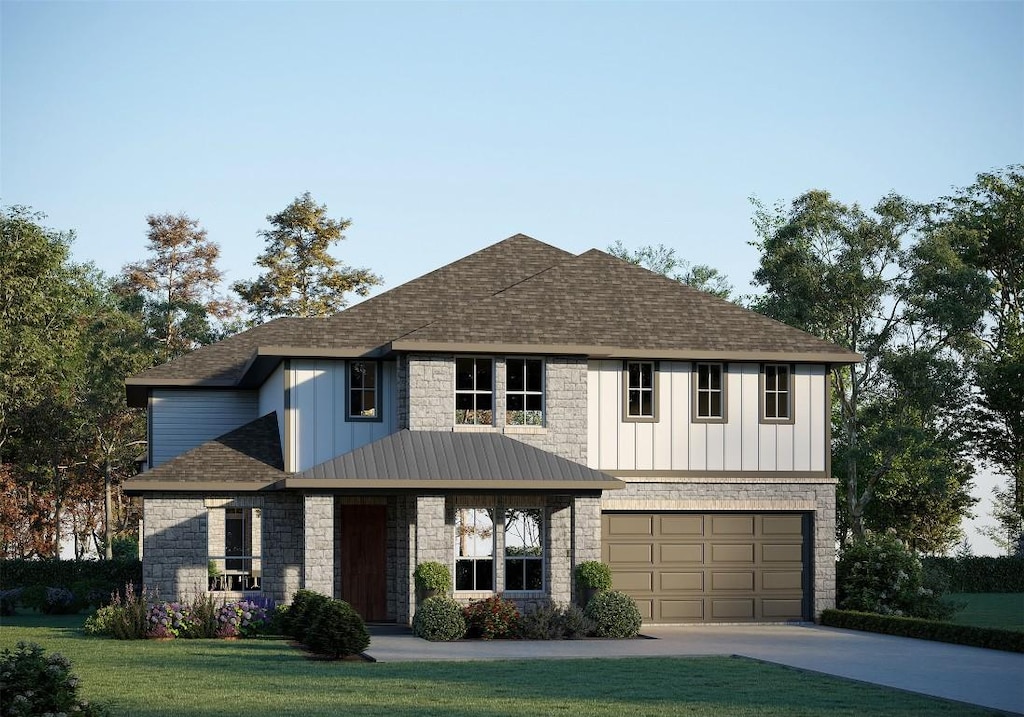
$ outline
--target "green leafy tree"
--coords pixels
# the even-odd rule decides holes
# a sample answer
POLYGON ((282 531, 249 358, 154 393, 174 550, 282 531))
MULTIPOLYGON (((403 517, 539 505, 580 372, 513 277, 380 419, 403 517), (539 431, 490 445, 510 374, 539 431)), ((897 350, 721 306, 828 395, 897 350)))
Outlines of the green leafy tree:
POLYGON ((381 278, 366 269, 349 267, 330 254, 330 249, 345 239, 344 232, 352 222, 348 219, 333 219, 328 216, 326 205, 318 205, 307 191, 278 214, 266 216, 271 228, 259 232, 266 242, 266 250, 255 261, 266 270, 254 280, 236 282, 232 287, 246 305, 255 325, 280 316, 319 317, 331 315, 347 305, 346 295, 349 291, 365 297, 372 287, 381 283, 381 278))
POLYGON ((836 201, 825 191, 810 191, 774 211, 755 201, 754 222, 761 259, 753 280, 766 290, 752 305, 762 313, 849 348, 863 356, 862 364, 832 368, 831 376, 834 402, 834 468, 840 475, 839 538, 862 536, 866 528, 884 529, 900 525, 914 533, 902 537, 927 549, 940 549, 969 506, 970 469, 957 446, 963 443, 961 413, 969 389, 959 357, 968 348, 981 317, 984 291, 972 272, 955 272, 960 263, 954 252, 944 252, 921 231, 928 209, 895 194, 884 197, 870 212, 836 201), (926 514, 941 521, 926 526, 920 519, 926 514))
POLYGON ((726 276, 717 269, 705 264, 693 264, 676 256, 676 250, 661 244, 656 246, 646 245, 631 251, 619 240, 607 248, 609 254, 654 272, 662 274, 674 280, 723 299, 730 299, 733 288, 726 276))
POLYGON ((147 216, 147 249, 150 255, 147 259, 125 265, 117 284, 117 291, 126 301, 125 306, 141 315, 146 323, 148 337, 159 360, 166 361, 223 337, 223 331, 218 331, 219 322, 230 319, 236 308, 232 302, 219 295, 223 274, 217 266, 221 251, 197 221, 183 214, 156 214, 147 216))

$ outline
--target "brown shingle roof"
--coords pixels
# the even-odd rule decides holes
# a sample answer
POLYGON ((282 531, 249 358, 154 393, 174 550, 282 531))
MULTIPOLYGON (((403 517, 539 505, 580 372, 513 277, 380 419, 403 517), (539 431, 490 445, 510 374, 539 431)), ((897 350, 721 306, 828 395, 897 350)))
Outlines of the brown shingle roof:
POLYGON ((124 490, 129 494, 152 490, 258 490, 284 478, 282 453, 276 411, 266 415, 182 454, 153 469, 128 479, 124 483, 124 490))

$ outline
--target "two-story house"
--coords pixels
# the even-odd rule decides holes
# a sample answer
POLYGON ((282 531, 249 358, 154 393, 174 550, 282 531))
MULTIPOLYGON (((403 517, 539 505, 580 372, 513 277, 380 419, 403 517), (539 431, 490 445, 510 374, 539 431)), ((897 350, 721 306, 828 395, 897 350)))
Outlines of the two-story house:
POLYGON ((149 470, 126 482, 126 491, 144 499, 144 582, 169 597, 207 590, 262 593, 282 602, 304 587, 347 599, 367 620, 409 622, 416 608, 413 570, 422 561, 440 561, 452 569, 456 599, 467 600, 499 593, 525 604, 573 599, 572 570, 580 561, 600 559, 612 565, 615 586, 634 596, 647 622, 807 620, 834 603, 835 485, 830 472, 830 366, 859 360, 845 349, 592 249, 577 256, 519 234, 327 318, 284 318, 270 322, 127 379, 128 402, 149 410, 149 470))

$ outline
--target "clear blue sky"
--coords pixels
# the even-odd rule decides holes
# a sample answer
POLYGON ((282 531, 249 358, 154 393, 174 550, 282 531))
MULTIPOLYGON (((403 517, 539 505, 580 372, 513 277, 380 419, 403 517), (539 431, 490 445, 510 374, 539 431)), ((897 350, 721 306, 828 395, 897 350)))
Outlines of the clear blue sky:
POLYGON ((354 219, 339 257, 381 273, 390 287, 519 231, 569 250, 665 243, 689 260, 719 267, 744 292, 757 263, 747 197, 786 201, 811 188, 826 188, 843 200, 870 205, 891 189, 927 201, 972 182, 977 173, 1024 161, 1024 2, 778 3, 298 3, 2 2, 0 201, 44 210, 52 227, 77 230, 76 256, 110 272, 143 255, 145 214, 183 211, 198 219, 221 246, 228 280, 252 277, 266 218, 307 189, 335 215, 354 219))

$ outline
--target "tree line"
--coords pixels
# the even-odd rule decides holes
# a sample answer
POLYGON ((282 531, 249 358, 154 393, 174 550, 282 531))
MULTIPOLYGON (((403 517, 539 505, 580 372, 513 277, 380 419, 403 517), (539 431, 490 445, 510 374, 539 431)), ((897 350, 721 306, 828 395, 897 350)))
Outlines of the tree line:
POLYGON ((326 316, 345 307, 349 293, 364 295, 382 279, 368 270, 349 267, 328 251, 342 240, 351 220, 334 218, 306 192, 278 213, 267 216, 268 227, 260 232, 266 247, 255 263, 264 270, 255 279, 233 283, 234 299, 226 296, 219 247, 196 220, 184 214, 155 214, 147 217, 145 256, 109 277, 90 264, 71 261, 74 233, 45 228, 43 215, 23 206, 4 207, 0 216, 0 557, 56 557, 63 538, 73 538, 76 557, 95 550, 110 559, 118 537, 134 536, 138 522, 137 508, 119 491, 122 480, 135 473, 146 448, 145 412, 125 406, 124 378, 278 316, 326 316))
MULTIPOLYGON (((753 245, 760 258, 752 281, 761 293, 736 297, 727 277, 711 266, 690 263, 665 245, 630 248, 616 241, 610 253, 834 342, 864 356, 862 364, 831 368, 833 476, 837 479, 837 539, 840 545, 869 531, 893 531, 920 553, 941 553, 961 542, 960 523, 975 503, 970 493, 977 466, 987 466, 1007 481, 996 492, 992 539, 1008 552, 1021 552, 1024 469, 1024 267, 1024 166, 978 175, 974 184, 925 204, 889 193, 868 210, 818 189, 770 206, 753 199, 753 245)), ((118 489, 145 448, 145 416, 124 404, 123 378, 278 316, 326 316, 345 307, 348 294, 364 295, 382 280, 369 270, 348 267, 328 251, 344 238, 350 219, 332 219, 307 191, 278 214, 268 215, 257 278, 232 284, 233 298, 225 296, 219 250, 197 221, 183 214, 147 216, 146 256, 112 277, 69 260, 73 235, 44 228, 41 216, 21 206, 3 209, 0 262, 0 555, 11 557, 54 556, 65 525, 81 552, 93 545, 110 557, 114 535, 132 535, 138 517, 118 489)))

